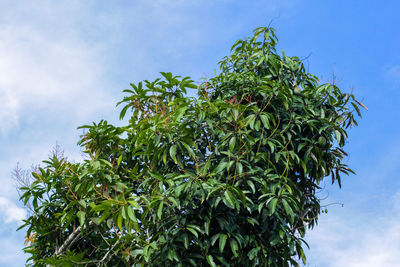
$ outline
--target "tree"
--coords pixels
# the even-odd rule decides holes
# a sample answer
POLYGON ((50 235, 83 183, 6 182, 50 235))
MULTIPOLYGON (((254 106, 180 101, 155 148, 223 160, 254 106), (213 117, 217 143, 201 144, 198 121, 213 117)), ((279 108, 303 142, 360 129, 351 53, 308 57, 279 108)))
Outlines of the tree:
POLYGON ((162 72, 162 78, 131 84, 132 89, 123 91, 128 94, 118 105, 124 105, 119 118, 124 119, 129 113, 129 121, 125 126, 117 127, 102 121, 80 127, 85 130, 79 143, 88 157, 83 162, 73 163, 62 157, 53 156, 32 174, 34 178, 32 184, 20 188, 23 192, 20 199, 31 204, 33 211, 22 227, 27 229, 27 246, 24 250, 32 255, 29 260, 38 266, 47 264, 67 266, 79 264, 94 266, 279 266, 298 265, 296 258, 307 261, 303 250, 305 230, 314 226, 321 211, 320 201, 316 195, 320 182, 328 176, 341 187, 341 175, 354 172, 342 162, 347 154, 342 148, 347 140, 346 128, 357 124, 353 113, 360 115, 359 106, 365 107, 352 94, 344 93, 334 84, 320 84, 315 76, 306 72, 299 57, 279 56, 276 50, 277 38, 272 28, 261 27, 256 29, 253 37, 238 41, 233 45, 231 54, 220 62, 220 73, 196 86, 191 79, 162 72), (187 89, 198 89, 198 98, 187 97, 187 89))

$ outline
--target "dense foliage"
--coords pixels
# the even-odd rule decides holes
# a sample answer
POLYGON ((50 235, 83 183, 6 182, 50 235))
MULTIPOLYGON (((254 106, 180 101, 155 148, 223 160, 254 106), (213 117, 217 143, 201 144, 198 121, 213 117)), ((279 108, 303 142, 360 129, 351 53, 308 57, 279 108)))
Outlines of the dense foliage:
POLYGON ((347 137, 346 128, 355 124, 354 111, 360 114, 359 106, 363 106, 352 94, 343 93, 335 84, 320 84, 316 77, 306 72, 300 58, 278 55, 276 49, 277 39, 272 28, 255 29, 253 38, 237 41, 232 48, 232 54, 221 61, 219 74, 197 86, 187 77, 174 76, 170 73, 161 73, 163 78, 131 84, 132 89, 124 91, 128 94, 120 103, 123 107, 119 118, 130 117, 126 126, 116 127, 104 121, 81 127, 85 130, 79 143, 85 150, 87 159, 79 163, 70 162, 64 158, 55 156, 44 162, 44 166, 33 173, 34 180, 31 185, 21 188, 23 202, 32 204, 33 212, 22 227, 27 227, 27 252, 31 254, 30 262, 36 265, 52 264, 66 266, 79 264, 103 266, 282 266, 297 265, 298 259, 305 261, 303 238, 307 228, 315 226, 321 210, 320 201, 316 195, 320 183, 327 176, 340 185, 342 173, 353 172, 342 162, 346 154, 342 149, 347 137), (188 98, 186 89, 197 89, 197 98, 188 98))

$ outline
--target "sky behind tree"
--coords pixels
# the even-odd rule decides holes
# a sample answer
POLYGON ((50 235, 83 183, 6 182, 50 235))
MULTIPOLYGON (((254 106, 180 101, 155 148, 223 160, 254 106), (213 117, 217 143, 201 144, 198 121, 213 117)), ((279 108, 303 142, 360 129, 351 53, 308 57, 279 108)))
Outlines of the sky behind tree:
POLYGON ((286 55, 304 58, 304 62, 310 72, 318 76, 322 82, 329 82, 335 71, 338 85, 345 91, 352 91, 369 109, 359 121, 359 127, 352 129, 346 148, 350 155, 348 163, 358 174, 343 178, 341 190, 326 181, 320 194, 323 205, 328 205, 328 214, 321 215, 318 226, 306 235, 311 248, 307 253, 309 266, 398 266, 396 260, 400 245, 400 185, 398 177, 400 169, 400 126, 399 122, 400 78, 400 21, 397 15, 400 4, 392 0, 383 4, 376 1, 296 1, 292 0, 236 1, 232 0, 174 1, 161 0, 145 1, 0 1, 0 131, 0 244, 7 244, 0 252, 0 266, 22 266, 27 256, 23 254, 24 231, 15 231, 26 213, 19 201, 11 173, 17 164, 26 169, 45 160, 57 142, 70 160, 78 161, 82 159, 82 153, 76 145, 81 132, 75 127, 104 119, 119 125, 119 109, 114 106, 123 97, 122 90, 128 88, 129 83, 158 77, 160 71, 169 71, 177 75, 190 76, 196 81, 212 76, 220 59, 227 54, 235 40, 249 36, 254 28, 270 24, 276 29, 279 40, 278 50, 284 49, 286 55))

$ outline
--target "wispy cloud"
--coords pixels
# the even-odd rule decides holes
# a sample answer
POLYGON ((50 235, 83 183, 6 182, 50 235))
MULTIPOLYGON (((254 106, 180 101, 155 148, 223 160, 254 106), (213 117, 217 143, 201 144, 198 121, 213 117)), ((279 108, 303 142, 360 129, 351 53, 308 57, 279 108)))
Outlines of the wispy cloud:
POLYGON ((359 211, 351 211, 346 215, 338 213, 333 213, 321 218, 319 226, 308 234, 308 239, 311 246, 309 261, 309 266, 316 266, 339 267, 344 266, 353 267, 386 266, 384 267, 398 266, 398 253, 400 249, 400 192, 398 192, 387 205, 387 209, 378 215, 364 214, 359 211))
POLYGON ((379 158, 374 157, 366 153, 371 149, 361 150, 365 143, 359 144, 357 159, 354 159, 349 163, 359 175, 346 177, 342 190, 332 188, 331 196, 323 201, 325 204, 338 201, 345 202, 344 207, 330 206, 328 214, 320 216, 319 223, 317 227, 306 234, 306 238, 311 248, 307 253, 310 267, 319 266, 335 267, 344 266, 355 267, 368 266, 398 266, 397 256, 400 249, 400 193, 398 183, 396 179, 399 169, 400 146, 397 137, 391 138, 386 137, 385 143, 381 144, 376 141, 374 152, 379 158))
POLYGON ((15 232, 15 228, 9 226, 11 225, 6 225, 2 224, 0 232, 0 244, 2 244, 1 248, 0 257, 0 266, 15 267, 25 266, 25 261, 27 257, 26 256, 21 248, 24 241, 24 234, 20 232, 15 232))
MULTIPOLYGON (((3 27, 0 32, 0 98, 4 104, 0 109, 0 118, 2 122, 0 129, 3 133, 18 125, 21 119, 34 120, 45 112, 52 111, 53 115, 67 112, 71 116, 80 116, 84 113, 98 108, 105 103, 108 97, 102 88, 98 80, 102 73, 100 62, 101 58, 95 48, 78 39, 71 37, 59 40, 54 34, 44 31, 38 31, 32 26, 20 24, 3 27), (75 107, 80 107, 77 115, 75 107)), ((51 113, 45 116, 50 117, 51 113)))
POLYGON ((17 206, 17 205, 8 199, 3 197, 0 197, 0 218, 6 223, 10 223, 14 222, 21 223, 24 218, 25 220, 26 214, 26 210, 17 206))

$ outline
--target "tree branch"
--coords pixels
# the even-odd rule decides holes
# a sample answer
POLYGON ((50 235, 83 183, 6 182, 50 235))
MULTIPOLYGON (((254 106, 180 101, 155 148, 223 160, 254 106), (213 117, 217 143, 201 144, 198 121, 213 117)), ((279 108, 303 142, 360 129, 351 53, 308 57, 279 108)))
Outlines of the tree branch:
POLYGON ((101 260, 97 263, 97 267, 101 266, 101 263, 106 260, 109 254, 120 241, 121 240, 117 240, 115 244, 111 247, 111 249, 107 251, 107 252, 101 260))
MULTIPOLYGON (((81 226, 78 226, 68 237, 60 247, 57 251, 56 249, 55 255, 58 256, 65 253, 65 251, 69 248, 76 242, 79 237, 79 234, 81 230, 81 226)), ((91 220, 89 223, 89 225, 90 227, 93 223, 91 220)))

